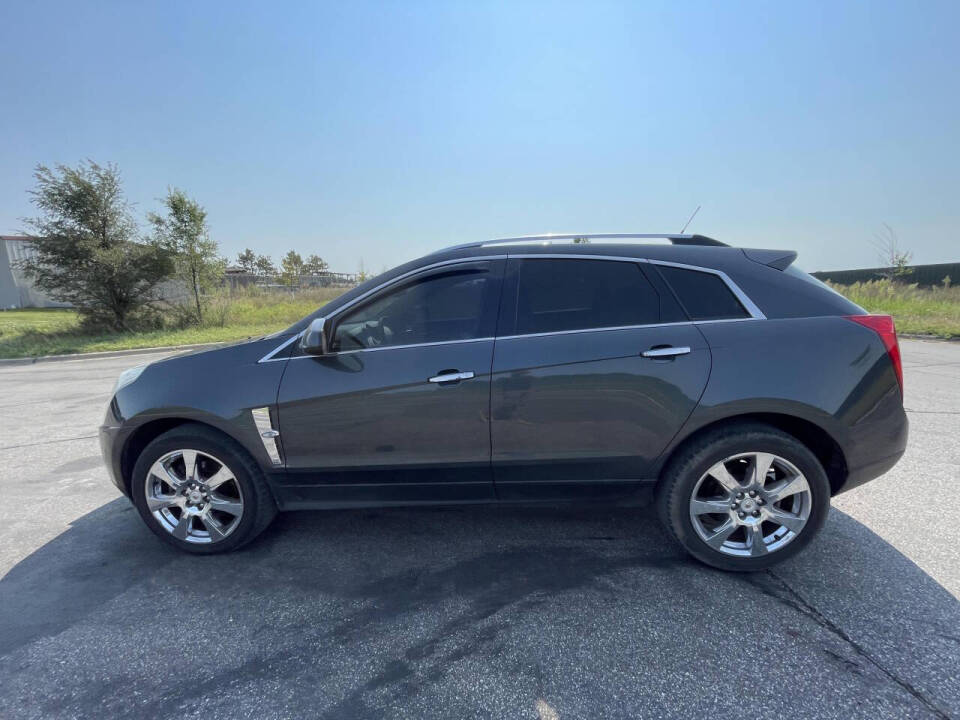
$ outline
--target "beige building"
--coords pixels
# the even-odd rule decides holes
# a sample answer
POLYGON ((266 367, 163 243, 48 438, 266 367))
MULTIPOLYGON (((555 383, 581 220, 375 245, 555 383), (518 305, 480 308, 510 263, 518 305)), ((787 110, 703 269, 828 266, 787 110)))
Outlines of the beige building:
POLYGON ((17 263, 27 257, 31 251, 28 238, 24 236, 0 236, 0 309, 59 307, 67 307, 68 304, 55 301, 36 289, 18 268, 17 263))

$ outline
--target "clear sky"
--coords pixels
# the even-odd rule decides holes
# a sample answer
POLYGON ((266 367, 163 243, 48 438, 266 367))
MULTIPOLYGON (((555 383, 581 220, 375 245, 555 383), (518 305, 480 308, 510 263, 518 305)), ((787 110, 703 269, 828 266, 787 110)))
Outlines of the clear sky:
POLYGON ((324 256, 336 271, 378 270, 445 245, 502 236, 543 232, 677 232, 698 203, 703 207, 690 229, 738 245, 797 249, 807 270, 877 265, 870 239, 887 222, 919 263, 960 261, 960 2, 666 2, 662 3, 304 2, 2 2, 0 6, 0 233, 14 232, 31 209, 27 194, 36 163, 116 162, 139 214, 155 209, 168 184, 184 188, 207 208, 213 237, 231 259, 246 245, 277 258, 290 248, 324 256))

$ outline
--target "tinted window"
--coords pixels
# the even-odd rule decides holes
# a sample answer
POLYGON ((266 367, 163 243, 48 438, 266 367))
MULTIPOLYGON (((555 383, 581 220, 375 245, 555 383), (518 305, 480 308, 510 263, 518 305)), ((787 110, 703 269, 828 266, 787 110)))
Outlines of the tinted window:
POLYGON ((783 270, 784 274, 800 279, 822 289, 839 296, 844 297, 836 290, 817 278, 807 273, 794 264, 783 270))
POLYGON ((693 320, 731 319, 749 317, 749 315, 722 279, 714 274, 666 266, 656 266, 672 288, 689 316, 693 320))
POLYGON ((659 299, 657 293, 645 278, 636 263, 596 260, 535 259, 520 261, 517 299, 516 334, 524 334, 595 328, 650 324, 659 322, 659 299))
POLYGON ((347 313, 337 325, 335 332, 335 348, 341 350, 471 339, 491 334, 490 328, 483 328, 484 309, 492 281, 489 272, 482 270, 469 270, 446 273, 411 282, 398 289, 387 292, 361 308, 347 313))

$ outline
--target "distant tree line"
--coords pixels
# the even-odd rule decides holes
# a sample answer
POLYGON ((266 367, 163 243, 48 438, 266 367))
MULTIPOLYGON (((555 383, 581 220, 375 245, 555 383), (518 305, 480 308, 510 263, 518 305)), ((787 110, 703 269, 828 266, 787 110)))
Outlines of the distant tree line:
POLYGON ((916 285, 920 287, 952 286, 954 277, 960 277, 960 263, 947 263, 916 265, 911 264, 913 252, 902 248, 898 234, 890 225, 882 222, 882 230, 875 232, 871 243, 875 249, 880 263, 879 267, 848 270, 818 271, 810 274, 819 279, 841 285, 884 280, 896 284, 916 285))
MULTIPOLYGON (((88 160, 75 167, 38 165, 34 171, 35 187, 28 192, 39 214, 24 220, 33 252, 18 265, 37 287, 54 299, 74 305, 86 325, 122 331, 134 330, 157 322, 159 305, 163 302, 162 285, 172 281, 185 288, 191 302, 178 304, 177 312, 186 325, 203 323, 210 292, 222 284, 227 262, 220 254, 218 243, 210 237, 205 208, 179 188, 168 188, 161 213, 146 213, 146 231, 138 223, 131 204, 124 198, 119 169, 111 164, 103 166, 88 160)), ((269 256, 258 255, 248 248, 238 255, 237 262, 245 271, 260 275, 279 275, 285 284, 296 285, 302 275, 316 275, 327 271, 327 264, 315 253, 305 260, 293 250, 281 259, 279 273, 269 256)))
POLYGON ((855 283, 868 282, 879 280, 888 280, 898 284, 913 285, 926 288, 938 286, 948 287, 954 284, 953 278, 960 277, 960 263, 942 263, 940 264, 912 265, 906 267, 903 272, 891 277, 890 272, 890 267, 880 267, 850 270, 818 271, 810 273, 816 278, 839 285, 850 285, 855 283))
POLYGON ((252 249, 248 248, 237 255, 237 266, 247 273, 264 277, 279 276, 286 285, 295 285, 299 283, 301 277, 307 275, 315 276, 328 272, 329 268, 327 263, 318 255, 312 253, 305 261, 300 254, 292 250, 287 253, 281 260, 279 272, 268 255, 257 255, 252 249))

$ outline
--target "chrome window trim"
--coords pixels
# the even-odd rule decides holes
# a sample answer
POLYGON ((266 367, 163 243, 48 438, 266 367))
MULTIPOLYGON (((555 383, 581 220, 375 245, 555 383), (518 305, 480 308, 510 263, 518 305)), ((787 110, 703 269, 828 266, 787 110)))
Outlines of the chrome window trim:
POLYGON ((695 321, 683 321, 664 323, 643 324, 623 326, 597 327, 526 334, 497 336, 495 341, 507 340, 575 334, 628 330, 645 329, 668 327, 697 326, 707 324, 735 322, 747 322, 761 319, 759 318, 746 317, 741 318, 695 321))
POLYGON ((717 275, 741 303, 752 319, 766 319, 765 315, 737 284, 724 272, 717 269, 681 263, 644 258, 634 258, 623 256, 589 255, 576 253, 568 254, 539 253, 534 254, 516 254, 510 253, 509 258, 534 259, 540 258, 557 259, 572 259, 611 260, 623 262, 642 263, 672 267, 717 275))
MULTIPOLYGON (((323 357, 329 357, 359 353, 374 352, 386 350, 395 350, 444 345, 470 343, 490 341, 502 341, 541 337, 614 331, 687 326, 697 326, 711 324, 757 321, 762 318, 745 317, 736 318, 696 321, 687 321, 606 327, 597 327, 516 335, 512 335, 412 344, 355 349, 330 353, 323 357)), ((310 355, 300 355, 288 360, 308 359, 317 357, 310 355)))
MULTIPOLYGON (((416 343, 400 345, 392 345, 367 348, 360 348, 333 352, 326 354, 327 357, 331 356, 351 354, 365 352, 373 352, 387 350, 394 350, 445 345, 493 341, 495 338, 492 336, 488 337, 463 339, 443 341, 437 341, 422 343, 416 343)), ((291 359, 299 359, 299 356, 291 359)))
POLYGON ((283 360, 287 358, 279 358, 275 359, 274 356, 282 350, 289 346, 289 345, 302 336, 302 332, 293 335, 260 359, 257 361, 260 363, 277 360, 283 360))
POLYGON ((690 321, 695 325, 716 324, 753 321, 758 320, 765 320, 768 318, 764 317, 727 318, 707 320, 690 321))
POLYGON ((376 293, 413 276, 430 270, 445 266, 487 260, 507 259, 507 254, 499 255, 480 256, 454 259, 432 263, 406 272, 371 289, 337 309, 330 317, 332 319, 376 293))
MULTIPOLYGON (((331 317, 335 318, 369 297, 415 275, 444 266, 489 260, 518 259, 547 259, 600 260, 649 264, 673 267, 717 275, 741 303, 750 317, 648 324, 611 327, 597 327, 529 334, 489 337, 354 349, 329 354, 336 355, 385 350, 497 340, 509 340, 521 338, 603 331, 720 323, 767 319, 765 315, 747 295, 725 272, 716 269, 675 262, 625 256, 593 255, 574 253, 510 253, 494 255, 473 256, 436 262, 409 271, 371 289, 337 309, 331 317)), ((308 355, 286 358, 278 358, 274 356, 303 335, 301 331, 285 341, 257 362, 261 363, 300 359, 314 357, 308 355)))
MULTIPOLYGON (((436 262, 409 271, 378 285, 343 305, 330 316, 331 320, 335 318, 372 295, 386 289, 415 275, 444 266, 487 260, 506 260, 508 255, 496 255, 474 256, 464 258, 459 258, 436 262)), ((289 339, 259 360, 258 363, 280 361, 300 358, 274 358, 276 354, 298 338, 302 337, 304 330, 289 339)), ((372 348, 344 351, 344 354, 369 350, 394 349, 404 347, 413 347, 417 345, 406 345, 402 346, 388 346, 381 348, 372 348)), ((424 343, 419 345, 445 344, 455 342, 464 342, 462 339, 453 341, 443 341, 435 343, 424 343)), ((489 338, 477 338, 468 341, 477 341, 489 338)))
POLYGON ((743 306, 753 319, 766 319, 765 315, 737 284, 724 272, 719 270, 686 264, 667 261, 645 259, 644 261, 651 264, 690 270, 698 272, 705 272, 719 276, 743 306))
POLYGON ((512 340, 524 338, 554 336, 589 333, 641 329, 657 327, 672 327, 694 325, 693 321, 677 321, 679 322, 643 324, 620 326, 596 327, 544 332, 498 336, 495 340, 512 340))
MULTIPOLYGON (((420 347, 482 342, 496 340, 493 336, 486 337, 429 342, 398 345, 392 345, 368 348, 360 348, 326 353, 323 357, 331 357, 358 353, 405 349, 420 347)), ((314 358, 319 357, 314 355, 300 355, 289 358, 279 358, 263 359, 257 362, 273 362, 291 360, 314 358)), ((303 331, 294 336, 291 340, 295 340, 303 336, 303 331)))

